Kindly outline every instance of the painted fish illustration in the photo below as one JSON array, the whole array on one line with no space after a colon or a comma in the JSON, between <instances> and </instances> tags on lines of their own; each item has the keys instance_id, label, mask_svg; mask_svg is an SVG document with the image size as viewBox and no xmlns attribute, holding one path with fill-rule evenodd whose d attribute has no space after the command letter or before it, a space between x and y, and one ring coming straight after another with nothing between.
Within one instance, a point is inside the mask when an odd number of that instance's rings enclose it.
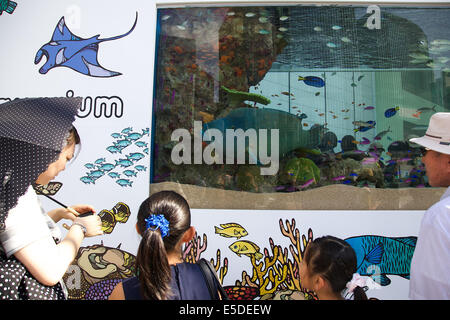
<instances>
[{"instance_id":1,"label":"painted fish illustration","mask_svg":"<svg viewBox=\"0 0 450 320\"><path fill-rule=\"evenodd\" d=\"M259 251L260 249L256 244L250 241L242 240L235 242L228 247L240 257L242 255L246 255L250 257L254 255L257 260L261 259L263 256Z\"/></svg>"},{"instance_id":2,"label":"painted fish illustration","mask_svg":"<svg viewBox=\"0 0 450 320\"><path fill-rule=\"evenodd\" d=\"M145 157L142 153L131 153L127 155L126 154L126 158L129 160L136 161L138 161Z\"/></svg>"},{"instance_id":3,"label":"painted fish illustration","mask_svg":"<svg viewBox=\"0 0 450 320\"><path fill-rule=\"evenodd\" d=\"M132 183L134 182L127 179L120 179L115 182L122 187L124 187L128 186L132 187Z\"/></svg>"},{"instance_id":4,"label":"painted fish illustration","mask_svg":"<svg viewBox=\"0 0 450 320\"><path fill-rule=\"evenodd\" d=\"M109 146L105 149L111 153L121 153L121 148L114 146Z\"/></svg>"},{"instance_id":5,"label":"painted fish illustration","mask_svg":"<svg viewBox=\"0 0 450 320\"><path fill-rule=\"evenodd\" d=\"M306 84L310 86L319 87L317 88L323 87L325 86L325 82L322 78L314 76L305 76L307 77L298 76L298 81L302 81Z\"/></svg>"},{"instance_id":6,"label":"painted fish illustration","mask_svg":"<svg viewBox=\"0 0 450 320\"><path fill-rule=\"evenodd\" d=\"M38 64L41 60L44 55L48 59L38 72L45 75L51 69L57 67L67 67L86 75L94 77L111 77L121 75L121 73L105 69L98 63L98 49L101 42L119 39L126 36L132 32L136 25L138 16L136 11L136 19L131 29L126 33L122 35L103 39L99 39L100 34L87 39L74 35L67 27L65 23L64 17L61 18L56 27L50 41L41 47L38 51L35 57L34 63Z\"/></svg>"},{"instance_id":7,"label":"painted fish illustration","mask_svg":"<svg viewBox=\"0 0 450 320\"><path fill-rule=\"evenodd\" d=\"M384 114L386 118L388 118L394 116L400 108L399 106L395 106L397 107L390 108L386 110Z\"/></svg>"},{"instance_id":8,"label":"painted fish illustration","mask_svg":"<svg viewBox=\"0 0 450 320\"><path fill-rule=\"evenodd\" d=\"M350 244L356 253L357 259L357 272L363 276L371 276L377 282L383 286L389 285L391 281L386 275L397 275L409 280L411 261L417 240L417 237L386 237L374 235L366 235L362 236L358 236L345 239L346 242Z\"/></svg>"},{"instance_id":9,"label":"painted fish illustration","mask_svg":"<svg viewBox=\"0 0 450 320\"><path fill-rule=\"evenodd\" d=\"M237 239L241 239L240 238L248 235L248 232L240 225L236 223L229 223L227 224L220 224L220 225L223 229L219 228L219 227L215 226L215 233L228 238L236 237Z\"/></svg>"},{"instance_id":10,"label":"painted fish illustration","mask_svg":"<svg viewBox=\"0 0 450 320\"><path fill-rule=\"evenodd\" d=\"M133 170L127 170L123 171L124 172L122 173L128 177L134 176L135 177L137 176L137 172Z\"/></svg>"},{"instance_id":11,"label":"painted fish illustration","mask_svg":"<svg viewBox=\"0 0 450 320\"><path fill-rule=\"evenodd\" d=\"M0 0L0 16L4 12L11 14L13 13L17 5L17 3L13 1L5 0Z\"/></svg>"},{"instance_id":12,"label":"painted fish illustration","mask_svg":"<svg viewBox=\"0 0 450 320\"><path fill-rule=\"evenodd\" d=\"M133 163L133 162L127 159L118 159L120 160L116 160L116 166L119 165L124 168L128 167L134 164Z\"/></svg>"}]
</instances>

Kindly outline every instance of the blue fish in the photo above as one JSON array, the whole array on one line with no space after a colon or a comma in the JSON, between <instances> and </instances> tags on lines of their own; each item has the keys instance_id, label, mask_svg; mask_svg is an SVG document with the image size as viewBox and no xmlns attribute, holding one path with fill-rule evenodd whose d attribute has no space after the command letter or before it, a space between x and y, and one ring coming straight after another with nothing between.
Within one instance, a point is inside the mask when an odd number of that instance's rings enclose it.
<instances>
[{"instance_id":1,"label":"blue fish","mask_svg":"<svg viewBox=\"0 0 450 320\"><path fill-rule=\"evenodd\" d=\"M122 135L119 133L112 133L111 136L116 139L120 138Z\"/></svg>"},{"instance_id":2,"label":"blue fish","mask_svg":"<svg viewBox=\"0 0 450 320\"><path fill-rule=\"evenodd\" d=\"M137 176L137 172L133 170L127 170L123 171L123 173L124 174L128 177L134 176L135 177Z\"/></svg>"},{"instance_id":3,"label":"blue fish","mask_svg":"<svg viewBox=\"0 0 450 320\"><path fill-rule=\"evenodd\" d=\"M145 157L142 153L131 153L127 155L126 154L126 158L129 160L135 161L139 161L141 159Z\"/></svg>"},{"instance_id":4,"label":"blue fish","mask_svg":"<svg viewBox=\"0 0 450 320\"><path fill-rule=\"evenodd\" d=\"M140 139L142 136L142 134L138 133L130 133L127 135L127 139L134 141Z\"/></svg>"},{"instance_id":5,"label":"blue fish","mask_svg":"<svg viewBox=\"0 0 450 320\"><path fill-rule=\"evenodd\" d=\"M86 184L95 184L95 179L92 178L88 176L84 176L80 178L81 181Z\"/></svg>"},{"instance_id":6,"label":"blue fish","mask_svg":"<svg viewBox=\"0 0 450 320\"><path fill-rule=\"evenodd\" d=\"M134 164L133 163L133 162L127 159L118 159L120 160L116 160L116 166L119 165L122 167L128 167Z\"/></svg>"},{"instance_id":7,"label":"blue fish","mask_svg":"<svg viewBox=\"0 0 450 320\"><path fill-rule=\"evenodd\" d=\"M104 158L100 158L96 160L95 163L96 164L100 164L104 162L105 161L107 160Z\"/></svg>"},{"instance_id":8,"label":"blue fish","mask_svg":"<svg viewBox=\"0 0 450 320\"><path fill-rule=\"evenodd\" d=\"M130 132L132 129L133 131L132 127L126 127L128 128L124 128L121 132L121 133L126 134Z\"/></svg>"},{"instance_id":9,"label":"blue fish","mask_svg":"<svg viewBox=\"0 0 450 320\"><path fill-rule=\"evenodd\" d=\"M86 163L84 166L88 169L93 169L96 167L91 163Z\"/></svg>"},{"instance_id":10,"label":"blue fish","mask_svg":"<svg viewBox=\"0 0 450 320\"><path fill-rule=\"evenodd\" d=\"M111 77L121 75L121 73L105 69L98 63L98 49L101 42L119 39L128 35L134 30L137 22L137 11L136 18L133 26L128 32L122 35L103 39L99 39L100 34L87 39L84 39L73 34L67 27L65 23L64 17L62 17L55 28L54 32L50 41L41 47L38 51L35 57L34 63L38 64L44 56L48 59L39 70L39 73L45 74L51 69L57 67L67 67L86 75L94 77Z\"/></svg>"},{"instance_id":11,"label":"blue fish","mask_svg":"<svg viewBox=\"0 0 450 320\"><path fill-rule=\"evenodd\" d=\"M106 150L112 153L121 153L121 149L115 146L110 146L106 148Z\"/></svg>"},{"instance_id":12,"label":"blue fish","mask_svg":"<svg viewBox=\"0 0 450 320\"><path fill-rule=\"evenodd\" d=\"M317 88L323 87L325 86L325 82L322 78L314 76L305 76L307 77L298 76L298 81L302 81L306 84L310 86L319 87Z\"/></svg>"},{"instance_id":13,"label":"blue fish","mask_svg":"<svg viewBox=\"0 0 450 320\"><path fill-rule=\"evenodd\" d=\"M136 168L135 169L139 171L146 171L146 168L148 168L142 165L138 165L134 167Z\"/></svg>"},{"instance_id":14,"label":"blue fish","mask_svg":"<svg viewBox=\"0 0 450 320\"><path fill-rule=\"evenodd\" d=\"M371 125L367 126L359 126L358 128L354 129L354 132L359 132L357 131L364 132L365 132L375 127L376 123L376 121L373 121L371 120L366 122Z\"/></svg>"},{"instance_id":15,"label":"blue fish","mask_svg":"<svg viewBox=\"0 0 450 320\"><path fill-rule=\"evenodd\" d=\"M115 182L122 187L130 186L131 188L133 181L131 181L127 179L120 179Z\"/></svg>"},{"instance_id":16,"label":"blue fish","mask_svg":"<svg viewBox=\"0 0 450 320\"><path fill-rule=\"evenodd\" d=\"M391 281L386 275L397 275L409 280L411 261L417 241L417 237L386 237L374 235L366 235L362 236L358 236L345 239L346 242L350 244L356 253L357 259L357 273L364 276L371 276L377 282L383 286L389 285Z\"/></svg>"},{"instance_id":17,"label":"blue fish","mask_svg":"<svg viewBox=\"0 0 450 320\"><path fill-rule=\"evenodd\" d=\"M87 176L95 180L96 180L101 177L105 174L103 171L99 170L93 170L95 171L91 171L85 175L87 175Z\"/></svg>"},{"instance_id":18,"label":"blue fish","mask_svg":"<svg viewBox=\"0 0 450 320\"><path fill-rule=\"evenodd\" d=\"M140 148L145 147L149 144L148 143L141 141L139 141L134 144Z\"/></svg>"},{"instance_id":19,"label":"blue fish","mask_svg":"<svg viewBox=\"0 0 450 320\"><path fill-rule=\"evenodd\" d=\"M384 114L386 118L389 118L395 115L400 108L401 107L397 106L394 108L390 108L386 110Z\"/></svg>"},{"instance_id":20,"label":"blue fish","mask_svg":"<svg viewBox=\"0 0 450 320\"><path fill-rule=\"evenodd\" d=\"M119 150L121 150L126 147L127 147L133 143L126 139L125 139L112 143L117 147L121 149Z\"/></svg>"},{"instance_id":21,"label":"blue fish","mask_svg":"<svg viewBox=\"0 0 450 320\"><path fill-rule=\"evenodd\" d=\"M108 172L115 168L115 165L110 163L103 163L102 165L98 167L98 169L104 171L108 171Z\"/></svg>"},{"instance_id":22,"label":"blue fish","mask_svg":"<svg viewBox=\"0 0 450 320\"><path fill-rule=\"evenodd\" d=\"M109 172L108 175L109 176L112 178L115 178L113 179L120 177L120 174L116 172Z\"/></svg>"}]
</instances>

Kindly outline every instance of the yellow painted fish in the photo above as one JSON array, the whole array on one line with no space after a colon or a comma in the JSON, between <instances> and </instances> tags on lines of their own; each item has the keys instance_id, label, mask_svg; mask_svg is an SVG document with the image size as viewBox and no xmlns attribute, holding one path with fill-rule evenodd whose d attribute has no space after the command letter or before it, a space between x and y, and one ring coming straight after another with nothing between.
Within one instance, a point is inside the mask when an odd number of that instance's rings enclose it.
<instances>
[{"instance_id":1,"label":"yellow painted fish","mask_svg":"<svg viewBox=\"0 0 450 320\"><path fill-rule=\"evenodd\" d=\"M219 226L223 228L223 229L218 228L220 227L215 226L215 233L228 238L236 237L238 239L247 235L248 235L248 232L240 225L236 223L230 223L226 224L222 224Z\"/></svg>"},{"instance_id":2,"label":"yellow painted fish","mask_svg":"<svg viewBox=\"0 0 450 320\"><path fill-rule=\"evenodd\" d=\"M239 241L236 241L228 247L240 257L242 254L251 257L253 254L258 261L260 259L264 256L259 252L260 248L254 243L249 241L243 240Z\"/></svg>"}]
</instances>

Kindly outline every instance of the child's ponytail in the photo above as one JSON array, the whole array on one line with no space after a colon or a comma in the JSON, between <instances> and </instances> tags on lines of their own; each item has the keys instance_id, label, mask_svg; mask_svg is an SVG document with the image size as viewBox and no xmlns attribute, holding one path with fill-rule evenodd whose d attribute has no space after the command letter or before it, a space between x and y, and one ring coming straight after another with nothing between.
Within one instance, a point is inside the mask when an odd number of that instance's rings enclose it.
<instances>
[{"instance_id":1,"label":"child's ponytail","mask_svg":"<svg viewBox=\"0 0 450 320\"><path fill-rule=\"evenodd\" d=\"M163 240L159 231L148 229L142 234L143 237L139 246L137 254L136 262L138 266L138 277L141 283L142 295L144 299L153 300L164 300L169 296L171 275L171 270L167 259L167 255Z\"/></svg>"},{"instance_id":2,"label":"child's ponytail","mask_svg":"<svg viewBox=\"0 0 450 320\"><path fill-rule=\"evenodd\" d=\"M179 242L183 235L190 227L191 220L189 206L186 200L182 196L175 192L171 191L162 191L152 195L143 202L139 209L137 220L137 228L142 237L137 253L136 260L138 276L141 286L141 292L144 299L159 300L165 300L170 298L171 292L171 269L168 260L167 253L173 254L176 246Z\"/></svg>"}]
</instances>

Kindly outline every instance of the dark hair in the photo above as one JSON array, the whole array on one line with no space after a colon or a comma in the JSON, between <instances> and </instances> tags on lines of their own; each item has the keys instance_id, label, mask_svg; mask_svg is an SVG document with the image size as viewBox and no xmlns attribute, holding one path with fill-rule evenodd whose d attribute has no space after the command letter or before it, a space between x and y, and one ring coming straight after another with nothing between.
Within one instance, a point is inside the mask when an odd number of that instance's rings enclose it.
<instances>
[{"instance_id":1,"label":"dark hair","mask_svg":"<svg viewBox=\"0 0 450 320\"><path fill-rule=\"evenodd\" d=\"M145 299L158 300L164 300L170 297L170 291L171 271L167 257L167 252L172 252L184 233L188 230L191 224L190 208L186 200L180 195L173 191L162 191L152 195L140 204L137 220L137 227L142 237L137 253L136 260L142 295ZM169 234L163 238L161 235L159 228L152 230L152 228L147 229L145 219L152 215L163 215L165 219L169 221Z\"/></svg>"},{"instance_id":2,"label":"dark hair","mask_svg":"<svg viewBox=\"0 0 450 320\"><path fill-rule=\"evenodd\" d=\"M310 273L315 274L319 274L327 280L331 286L334 293L339 293L346 288L346 284L350 281L357 268L357 260L355 251L346 241L332 236L323 236L325 237L318 238L308 245L304 258ZM362 287L357 286L353 291L355 300L367 300L367 297Z\"/></svg>"}]
</instances>

